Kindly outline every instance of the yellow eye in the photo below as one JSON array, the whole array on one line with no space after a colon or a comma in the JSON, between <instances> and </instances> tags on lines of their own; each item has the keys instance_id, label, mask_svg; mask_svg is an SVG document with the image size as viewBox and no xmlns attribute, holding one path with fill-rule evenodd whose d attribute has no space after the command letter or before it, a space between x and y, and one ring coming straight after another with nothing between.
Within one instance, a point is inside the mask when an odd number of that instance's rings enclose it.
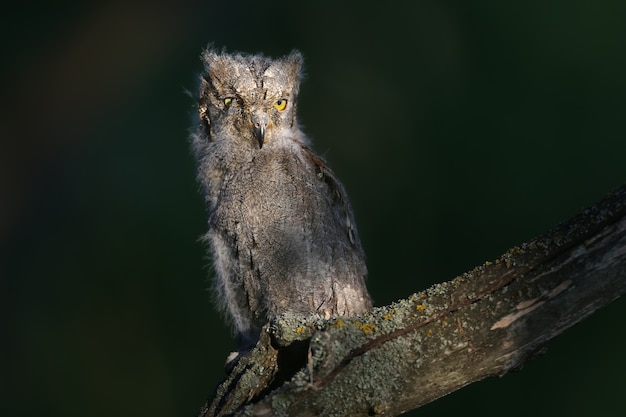
<instances>
[{"instance_id":1,"label":"yellow eye","mask_svg":"<svg viewBox=\"0 0 626 417\"><path fill-rule=\"evenodd\" d=\"M283 111L286 107L287 104L287 100L285 99L279 99L281 100L277 100L274 104L274 107L279 111Z\"/></svg>"},{"instance_id":2,"label":"yellow eye","mask_svg":"<svg viewBox=\"0 0 626 417\"><path fill-rule=\"evenodd\" d=\"M223 101L226 108L229 108L234 105L236 107L240 107L240 102L238 98L228 97L229 98L225 98L224 101Z\"/></svg>"}]
</instances>

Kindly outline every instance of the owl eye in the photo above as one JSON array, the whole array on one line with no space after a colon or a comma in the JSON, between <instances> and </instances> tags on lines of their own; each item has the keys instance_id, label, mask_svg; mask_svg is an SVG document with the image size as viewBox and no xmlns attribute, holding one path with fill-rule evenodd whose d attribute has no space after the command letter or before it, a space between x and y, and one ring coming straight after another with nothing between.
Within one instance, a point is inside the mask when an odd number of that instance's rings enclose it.
<instances>
[{"instance_id":1,"label":"owl eye","mask_svg":"<svg viewBox=\"0 0 626 417\"><path fill-rule=\"evenodd\" d=\"M224 104L226 108L230 108L233 104L234 105L239 108L239 104L237 99L235 98L229 97L224 99Z\"/></svg>"},{"instance_id":2,"label":"owl eye","mask_svg":"<svg viewBox=\"0 0 626 417\"><path fill-rule=\"evenodd\" d=\"M277 100L274 104L274 107L279 111L283 111L286 107L287 104L287 100L285 99L279 99L281 100Z\"/></svg>"}]
</instances>

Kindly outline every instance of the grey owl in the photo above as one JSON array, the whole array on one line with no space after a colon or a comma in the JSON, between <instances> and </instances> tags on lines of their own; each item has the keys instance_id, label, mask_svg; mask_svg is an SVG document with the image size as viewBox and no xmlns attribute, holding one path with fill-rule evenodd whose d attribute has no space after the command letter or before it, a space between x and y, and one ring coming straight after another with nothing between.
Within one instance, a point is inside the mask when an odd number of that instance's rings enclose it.
<instances>
[{"instance_id":1,"label":"grey owl","mask_svg":"<svg viewBox=\"0 0 626 417\"><path fill-rule=\"evenodd\" d=\"M208 232L205 237L211 250L216 277L215 286L218 303L231 319L245 345L258 340L260 327L281 313L316 314L326 317L363 313L372 306L365 284L367 273L364 254L356 229L353 213L344 188L324 161L312 152L296 118L297 99L303 59L297 51L279 59L272 59L261 55L229 54L209 48L201 56L205 70L200 79L197 128L191 139L198 166L198 179L203 189L208 216Z\"/></svg>"}]
</instances>

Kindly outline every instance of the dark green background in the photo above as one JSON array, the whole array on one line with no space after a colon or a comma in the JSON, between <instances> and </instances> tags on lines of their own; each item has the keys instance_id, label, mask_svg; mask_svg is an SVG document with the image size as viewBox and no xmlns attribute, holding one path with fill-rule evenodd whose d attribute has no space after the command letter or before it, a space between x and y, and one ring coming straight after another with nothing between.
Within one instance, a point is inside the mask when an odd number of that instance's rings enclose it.
<instances>
[{"instance_id":1,"label":"dark green background","mask_svg":"<svg viewBox=\"0 0 626 417\"><path fill-rule=\"evenodd\" d=\"M195 88L201 49L210 42L235 50L280 55L296 47L305 55L307 74L300 97L300 118L317 151L325 156L345 185L353 203L370 270L369 288L379 306L449 279L562 222L626 180L626 1L437 1L406 2L174 2L166 3L86 2L48 6L24 2L22 9L4 10L2 17L2 110L0 114L0 293L3 338L0 349L1 416L193 416L223 374L222 364L235 343L209 301L209 263L197 238L205 231L204 212L187 143L193 100L184 93ZM419 415L548 416L626 415L626 360L624 355L626 304L621 299L552 342L546 354L517 373L477 383L420 409Z\"/></svg>"}]
</instances>

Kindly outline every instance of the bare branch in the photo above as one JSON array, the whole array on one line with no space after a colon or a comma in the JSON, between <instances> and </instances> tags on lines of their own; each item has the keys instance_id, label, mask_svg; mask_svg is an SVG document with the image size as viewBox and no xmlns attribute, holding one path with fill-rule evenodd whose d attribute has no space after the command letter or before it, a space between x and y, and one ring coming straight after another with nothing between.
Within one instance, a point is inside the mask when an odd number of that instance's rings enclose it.
<instances>
[{"instance_id":1,"label":"bare branch","mask_svg":"<svg viewBox=\"0 0 626 417\"><path fill-rule=\"evenodd\" d=\"M488 263L443 284L439 284L391 305L375 308L366 315L325 321L314 317L283 316L269 326L255 349L241 359L224 382L218 387L215 398L204 406L199 416L270 416L346 416L397 415L425 404L473 382L518 368L533 357L552 338L622 295L626 290L626 185L600 202L540 237L510 250L493 263Z\"/></svg>"}]
</instances>

